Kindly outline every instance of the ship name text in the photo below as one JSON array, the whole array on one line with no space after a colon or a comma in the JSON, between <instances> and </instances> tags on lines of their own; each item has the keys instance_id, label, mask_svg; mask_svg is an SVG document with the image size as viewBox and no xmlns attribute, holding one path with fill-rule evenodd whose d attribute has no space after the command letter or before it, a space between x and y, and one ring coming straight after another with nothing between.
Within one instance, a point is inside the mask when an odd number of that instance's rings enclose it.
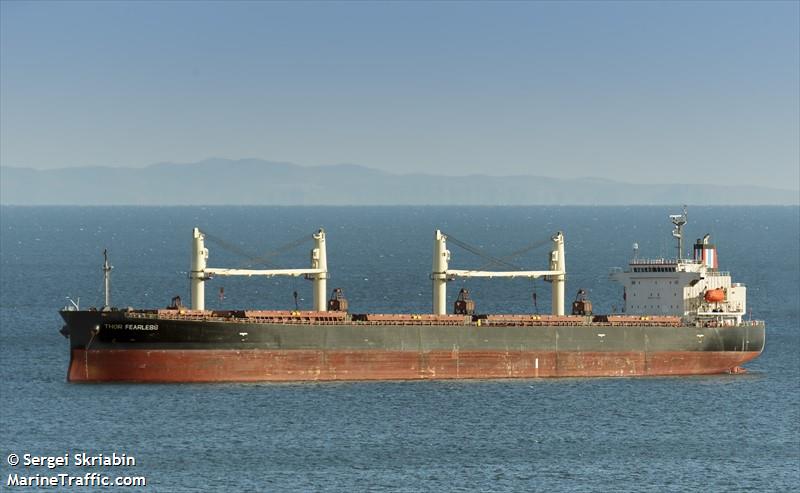
<instances>
[{"instance_id":1,"label":"ship name text","mask_svg":"<svg viewBox=\"0 0 800 493\"><path fill-rule=\"evenodd\" d=\"M143 331L156 331L159 329L158 324L143 324L121 323L106 323L103 328L110 330L120 330Z\"/></svg>"}]
</instances>

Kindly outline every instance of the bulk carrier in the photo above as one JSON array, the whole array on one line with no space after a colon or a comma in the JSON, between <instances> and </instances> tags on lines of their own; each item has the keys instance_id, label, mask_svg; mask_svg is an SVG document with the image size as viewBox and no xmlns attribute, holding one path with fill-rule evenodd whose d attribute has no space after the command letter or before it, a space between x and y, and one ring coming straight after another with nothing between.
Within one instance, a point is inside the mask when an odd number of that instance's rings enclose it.
<instances>
[{"instance_id":1,"label":"bulk carrier","mask_svg":"<svg viewBox=\"0 0 800 493\"><path fill-rule=\"evenodd\" d=\"M551 237L548 270L483 271L451 269L447 234L435 231L432 274L433 306L430 314L352 314L340 288L326 301L328 272L325 231L314 233L310 268L261 270L208 267L204 232L193 229L191 272L191 307L183 306L178 296L164 309L112 308L109 301L109 263L104 260L105 305L82 311L76 303L59 312L66 323L61 331L70 341L70 359L67 377L69 382L225 382L573 377L614 377L735 373L742 371L740 365L760 355L765 343L765 324L761 321L746 320L746 287L731 281L730 273L719 270L716 250L708 235L694 243L692 258L683 258L683 226L687 221L684 213L670 216L678 254L676 258L640 259L636 249L627 269L612 269L610 279L622 284L625 302L622 314L596 315L581 289L569 315L565 313L564 297L566 276L564 236L560 231ZM213 276L282 276L304 276L313 280L313 310L205 310L205 282ZM543 278L552 283L552 314L478 314L466 289L460 292L451 315L446 310L446 283L456 278Z\"/></svg>"}]
</instances>

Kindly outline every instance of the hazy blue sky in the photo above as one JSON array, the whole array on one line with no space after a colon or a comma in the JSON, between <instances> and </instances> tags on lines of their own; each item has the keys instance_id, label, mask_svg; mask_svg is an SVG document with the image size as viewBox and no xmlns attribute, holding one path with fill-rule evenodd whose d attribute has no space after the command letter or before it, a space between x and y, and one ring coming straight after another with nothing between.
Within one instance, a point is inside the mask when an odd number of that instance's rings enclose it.
<instances>
[{"instance_id":1,"label":"hazy blue sky","mask_svg":"<svg viewBox=\"0 0 800 493\"><path fill-rule=\"evenodd\" d=\"M190 162L210 157L253 157L307 164L355 163L391 171L605 177L636 182L716 181L723 184L756 184L795 189L800 188L800 2L745 2L387 3L43 2L2 2L0 33L0 159L3 166L61 167L83 165L141 166L162 161Z\"/></svg>"}]
</instances>

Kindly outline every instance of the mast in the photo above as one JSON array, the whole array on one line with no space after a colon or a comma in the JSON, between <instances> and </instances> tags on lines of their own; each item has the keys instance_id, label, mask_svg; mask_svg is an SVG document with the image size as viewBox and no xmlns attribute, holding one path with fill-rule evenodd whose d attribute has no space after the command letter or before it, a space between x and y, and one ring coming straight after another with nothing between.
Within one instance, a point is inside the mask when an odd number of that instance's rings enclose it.
<instances>
[{"instance_id":1,"label":"mast","mask_svg":"<svg viewBox=\"0 0 800 493\"><path fill-rule=\"evenodd\" d=\"M561 272L551 276L552 288L552 315L564 316L564 310L565 274L566 270L565 263L564 237L562 232L558 232L552 238L553 244L553 248L551 252L550 269L552 271Z\"/></svg>"},{"instance_id":2,"label":"mast","mask_svg":"<svg viewBox=\"0 0 800 493\"><path fill-rule=\"evenodd\" d=\"M326 296L326 281L328 277L325 233L322 228L315 234L313 234L314 243L314 247L311 251L311 269L317 269L322 271L311 275L313 284L313 298L314 310L322 312L327 311Z\"/></svg>"},{"instance_id":3,"label":"mast","mask_svg":"<svg viewBox=\"0 0 800 493\"><path fill-rule=\"evenodd\" d=\"M104 277L104 304L102 308L103 311L107 311L110 310L110 273L113 267L109 264L108 260L107 249L104 249L103 255L104 255L103 273Z\"/></svg>"},{"instance_id":4,"label":"mast","mask_svg":"<svg viewBox=\"0 0 800 493\"><path fill-rule=\"evenodd\" d=\"M676 228L672 231L672 235L677 241L677 260L681 260L683 256L683 237L682 228L687 222L687 206L684 204L682 214L672 215L669 216L671 221Z\"/></svg>"},{"instance_id":5,"label":"mast","mask_svg":"<svg viewBox=\"0 0 800 493\"><path fill-rule=\"evenodd\" d=\"M204 283L206 276L206 261L208 257L208 251L205 247L204 242L204 236L200 230L196 226L193 230L192 254L190 275L191 283L191 308L194 310L204 310Z\"/></svg>"},{"instance_id":6,"label":"mast","mask_svg":"<svg viewBox=\"0 0 800 493\"><path fill-rule=\"evenodd\" d=\"M447 313L446 308L446 293L447 273L449 266L450 253L447 249L446 242L446 237L438 228L435 232L433 255L432 278L433 298L433 313L439 315L443 315Z\"/></svg>"}]
</instances>

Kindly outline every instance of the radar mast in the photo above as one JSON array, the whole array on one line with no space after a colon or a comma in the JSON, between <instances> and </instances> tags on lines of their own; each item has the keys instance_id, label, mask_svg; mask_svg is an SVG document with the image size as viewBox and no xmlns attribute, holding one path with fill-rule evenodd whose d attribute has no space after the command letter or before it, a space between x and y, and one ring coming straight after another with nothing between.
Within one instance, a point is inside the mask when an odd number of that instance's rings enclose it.
<instances>
[{"instance_id":1,"label":"radar mast","mask_svg":"<svg viewBox=\"0 0 800 493\"><path fill-rule=\"evenodd\" d=\"M672 236L677 239L677 248L678 252L677 256L677 260L682 260L683 244L683 234L682 229L684 225L688 222L687 217L687 206L684 204L682 214L672 215L669 216L671 221L676 228L672 231Z\"/></svg>"}]
</instances>

